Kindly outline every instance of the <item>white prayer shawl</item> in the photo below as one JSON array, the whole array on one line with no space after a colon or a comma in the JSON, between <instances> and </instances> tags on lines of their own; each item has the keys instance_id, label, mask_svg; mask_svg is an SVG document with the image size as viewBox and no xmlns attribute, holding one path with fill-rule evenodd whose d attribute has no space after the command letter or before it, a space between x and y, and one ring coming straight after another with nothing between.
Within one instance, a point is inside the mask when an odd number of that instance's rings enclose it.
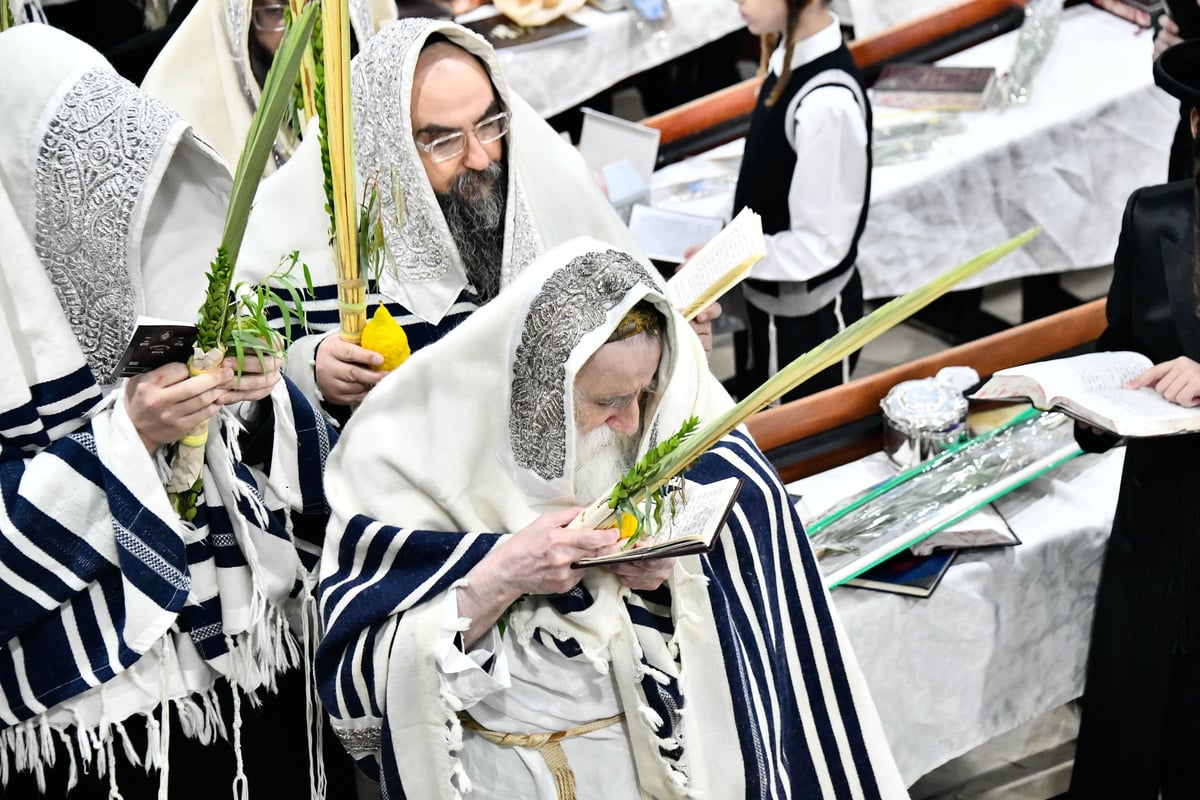
<instances>
[{"instance_id":1,"label":"white prayer shawl","mask_svg":"<svg viewBox=\"0 0 1200 800\"><path fill-rule=\"evenodd\" d=\"M670 320L658 381L663 390L648 411L639 453L675 432L691 414L708 420L730 402L708 370L701 346L682 318L668 308L659 279L634 259L597 241L577 240L545 253L485 308L381 382L351 419L328 467L326 484L333 515L322 561L319 600L326 631L317 658L318 684L336 730L355 757L377 758L388 797L459 798L471 784L455 756L463 735L437 659L437 644L467 625L440 602L499 540L544 512L573 505L573 385L576 373L635 302L649 298ZM777 475L744 433L728 437L691 469L688 479L705 483L735 474L747 481L714 553L679 559L670 581L655 592L629 591L605 571L594 570L568 595L524 598L508 614L519 647L550 648L612 670L625 713L639 782L646 797L754 797L893 798L906 796L860 673L834 614L798 519ZM605 647L611 662L598 661Z\"/></svg>"},{"instance_id":2,"label":"white prayer shawl","mask_svg":"<svg viewBox=\"0 0 1200 800\"><path fill-rule=\"evenodd\" d=\"M199 0L156 58L143 80L142 89L191 122L196 133L215 147L231 166L237 163L248 135L253 114L261 98L261 90L252 71L248 41L252 34L252 0ZM351 26L360 46L382 27L398 17L394 0L349 0ZM293 132L282 131L276 143L276 159L280 164L291 155L297 144ZM273 171L276 165L268 162L267 173Z\"/></svg>"},{"instance_id":3,"label":"white prayer shawl","mask_svg":"<svg viewBox=\"0 0 1200 800\"><path fill-rule=\"evenodd\" d=\"M222 676L248 691L273 686L276 674L300 659L284 615L308 580L292 534L309 536L309 551L319 549L324 506L319 477L330 440L328 427L295 389L280 381L269 404L274 423L269 476L241 462L237 420L229 409L213 420L207 446L203 493L193 525L173 513L159 470L125 411L124 384L110 379L138 313L148 310L177 319L193 316L202 298L204 266L218 243L230 178L219 158L178 117L119 77L97 52L66 34L44 25L26 25L0 34L0 93L5 99L6 124L0 132L0 563L0 780L13 768L38 772L53 758L53 733L86 765L104 769L122 720L175 703L187 734L209 742L223 729L210 688ZM157 721L151 717L148 763L161 763ZM145 264L151 254L163 256L161 263Z\"/></svg>"},{"instance_id":4,"label":"white prayer shawl","mask_svg":"<svg viewBox=\"0 0 1200 800\"><path fill-rule=\"evenodd\" d=\"M406 17L380 31L353 61L352 74L356 175L360 183L376 180L381 194L385 243L384 264L378 286L367 273L369 310L382 301L406 331L414 351L445 334L479 305L423 166L422 157L412 137L411 103L414 70L423 45L431 35L439 33L478 57L487 70L502 106L513 113L505 150L508 177L504 245L500 270L501 286L506 286L537 255L574 237L588 235L629 252L639 253L630 233L599 188L580 155L506 85L496 53L482 37L452 22ZM328 246L328 222L317 137L309 134L288 164L261 184L240 258L252 281L268 274L287 255L296 250L311 272L317 291L305 299L310 332L337 330L337 277ZM312 357L317 337L295 342L288 354L288 374L313 397L318 396L312 381Z\"/></svg>"}]
</instances>

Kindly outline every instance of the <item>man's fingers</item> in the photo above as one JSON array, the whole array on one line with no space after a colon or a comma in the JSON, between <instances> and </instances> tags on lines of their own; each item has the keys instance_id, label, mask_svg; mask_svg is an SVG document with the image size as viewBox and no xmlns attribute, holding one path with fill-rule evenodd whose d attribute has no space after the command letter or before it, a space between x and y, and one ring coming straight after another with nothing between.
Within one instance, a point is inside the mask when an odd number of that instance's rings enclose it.
<instances>
[{"instance_id":1,"label":"man's fingers","mask_svg":"<svg viewBox=\"0 0 1200 800\"><path fill-rule=\"evenodd\" d=\"M322 344L322 348L331 348L329 354L339 361L350 364L357 364L369 367L376 366L383 363L383 355L346 341L335 335L330 337Z\"/></svg>"}]
</instances>

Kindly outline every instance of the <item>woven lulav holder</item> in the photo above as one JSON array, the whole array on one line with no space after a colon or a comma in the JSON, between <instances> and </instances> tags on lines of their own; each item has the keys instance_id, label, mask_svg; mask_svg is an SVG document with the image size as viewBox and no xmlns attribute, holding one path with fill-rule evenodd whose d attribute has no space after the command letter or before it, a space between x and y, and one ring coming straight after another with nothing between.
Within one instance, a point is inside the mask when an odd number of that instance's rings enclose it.
<instances>
[{"instance_id":1,"label":"woven lulav holder","mask_svg":"<svg viewBox=\"0 0 1200 800\"><path fill-rule=\"evenodd\" d=\"M171 476L166 486L167 492L178 493L186 491L192 488L201 474L204 461L204 449L208 438L209 420L205 419L179 440L176 454L171 463ZM188 366L190 377L210 373L219 368L225 356L225 348L217 347L205 352L195 349Z\"/></svg>"},{"instance_id":2,"label":"woven lulav holder","mask_svg":"<svg viewBox=\"0 0 1200 800\"><path fill-rule=\"evenodd\" d=\"M360 343L363 329L366 323L366 312L367 304L365 294L366 286L362 276L353 278L340 278L337 283L339 291L338 307L341 325L340 335L343 340L356 344Z\"/></svg>"}]
</instances>

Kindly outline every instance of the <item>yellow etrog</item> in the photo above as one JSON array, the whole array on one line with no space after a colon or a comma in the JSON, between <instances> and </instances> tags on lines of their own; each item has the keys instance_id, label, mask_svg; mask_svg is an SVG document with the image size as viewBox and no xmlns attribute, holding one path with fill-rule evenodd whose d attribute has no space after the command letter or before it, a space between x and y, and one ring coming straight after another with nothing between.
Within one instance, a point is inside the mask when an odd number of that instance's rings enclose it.
<instances>
[{"instance_id":1,"label":"yellow etrog","mask_svg":"<svg viewBox=\"0 0 1200 800\"><path fill-rule=\"evenodd\" d=\"M381 303L375 311L371 319L363 328L360 346L378 353L384 357L383 363L372 368L378 371L391 371L404 362L412 354L407 337L403 329L393 318Z\"/></svg>"}]
</instances>

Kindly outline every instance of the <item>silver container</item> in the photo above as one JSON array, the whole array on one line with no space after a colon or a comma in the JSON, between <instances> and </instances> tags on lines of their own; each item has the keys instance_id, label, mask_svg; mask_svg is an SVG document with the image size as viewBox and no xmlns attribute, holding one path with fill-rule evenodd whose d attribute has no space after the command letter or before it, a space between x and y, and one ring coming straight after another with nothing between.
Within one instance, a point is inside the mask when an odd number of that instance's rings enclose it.
<instances>
[{"instance_id":1,"label":"silver container","mask_svg":"<svg viewBox=\"0 0 1200 800\"><path fill-rule=\"evenodd\" d=\"M953 445L970 437L966 419L968 404L962 393L932 378L903 381L892 388L881 403L884 419L884 449L891 460L901 468L912 467L942 452Z\"/></svg>"}]
</instances>

